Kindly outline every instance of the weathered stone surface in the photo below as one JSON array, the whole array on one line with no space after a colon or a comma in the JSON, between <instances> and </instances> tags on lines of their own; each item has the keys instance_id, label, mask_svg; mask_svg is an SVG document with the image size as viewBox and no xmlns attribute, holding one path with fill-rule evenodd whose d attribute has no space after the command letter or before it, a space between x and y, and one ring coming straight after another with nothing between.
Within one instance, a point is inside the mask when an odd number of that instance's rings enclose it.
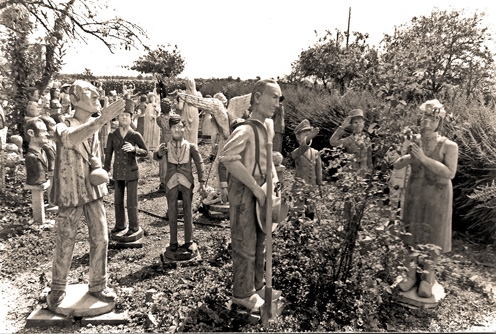
<instances>
[{"instance_id":1,"label":"weathered stone surface","mask_svg":"<svg viewBox=\"0 0 496 334\"><path fill-rule=\"evenodd\" d=\"M198 249L197 244L195 243L194 242L192 246L193 250L192 252L186 250L179 247L177 251L173 252L172 250L171 252L170 246L167 246L166 249L165 254L164 254L167 259L174 261L185 261L195 259L200 255Z\"/></svg>"},{"instance_id":2,"label":"weathered stone surface","mask_svg":"<svg viewBox=\"0 0 496 334\"><path fill-rule=\"evenodd\" d=\"M432 308L437 307L439 301L445 297L446 295L444 288L436 281L433 286L433 295L429 298L423 298L418 296L417 292L418 286L414 286L411 290L404 292L399 292L397 298L397 302L405 306L413 308Z\"/></svg>"},{"instance_id":3,"label":"weathered stone surface","mask_svg":"<svg viewBox=\"0 0 496 334\"><path fill-rule=\"evenodd\" d=\"M115 247L119 249L126 248L142 248L143 246L143 244L144 238L141 238L135 241L131 241L127 242L121 241L116 242Z\"/></svg>"},{"instance_id":4,"label":"weathered stone surface","mask_svg":"<svg viewBox=\"0 0 496 334\"><path fill-rule=\"evenodd\" d=\"M113 233L111 234L111 238L116 241L123 242L131 242L136 241L144 237L144 233L141 227L140 227L138 231L130 235L127 235L127 229L118 233Z\"/></svg>"},{"instance_id":5,"label":"weathered stone surface","mask_svg":"<svg viewBox=\"0 0 496 334\"><path fill-rule=\"evenodd\" d=\"M27 319L25 327L29 328L32 327L48 327L53 326L62 327L71 326L72 322L72 318L53 313L53 312L47 309L41 309L31 312Z\"/></svg>"},{"instance_id":6,"label":"weathered stone surface","mask_svg":"<svg viewBox=\"0 0 496 334\"><path fill-rule=\"evenodd\" d=\"M209 210L214 212L229 213L229 204L211 204L213 205L209 205L208 208Z\"/></svg>"},{"instance_id":7,"label":"weathered stone surface","mask_svg":"<svg viewBox=\"0 0 496 334\"><path fill-rule=\"evenodd\" d=\"M125 324L129 322L129 315L127 310L121 312L116 312L114 311L100 315L91 317L83 317L81 321L81 326L87 326L88 324L95 325L116 325Z\"/></svg>"},{"instance_id":8,"label":"weathered stone surface","mask_svg":"<svg viewBox=\"0 0 496 334\"><path fill-rule=\"evenodd\" d=\"M67 285L66 296L60 305L56 307L49 306L49 309L58 314L67 316L82 317L91 317L103 314L112 311L115 305L115 302L104 302L99 300L88 293L88 285L84 284Z\"/></svg>"}]
</instances>

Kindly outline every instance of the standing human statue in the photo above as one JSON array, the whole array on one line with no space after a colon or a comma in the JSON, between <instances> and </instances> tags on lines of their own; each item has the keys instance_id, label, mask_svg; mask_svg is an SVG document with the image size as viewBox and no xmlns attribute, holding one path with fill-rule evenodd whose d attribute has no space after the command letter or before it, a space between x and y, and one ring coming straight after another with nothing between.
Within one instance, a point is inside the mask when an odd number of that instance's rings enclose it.
<instances>
[{"instance_id":1,"label":"standing human statue","mask_svg":"<svg viewBox=\"0 0 496 334\"><path fill-rule=\"evenodd\" d=\"M349 112L347 117L330 138L330 146L338 146L342 145L345 149L347 153L354 155L354 159L351 163L351 169L362 175L372 168L371 148L370 139L367 134L363 132L365 121L364 112L360 109L354 109ZM345 133L345 129L351 125L352 134L346 137L342 138Z\"/></svg>"},{"instance_id":2,"label":"standing human statue","mask_svg":"<svg viewBox=\"0 0 496 334\"><path fill-rule=\"evenodd\" d=\"M49 162L44 147L47 143L48 130L46 124L38 117L29 119L26 123L24 128L25 136L29 142L29 147L25 156L26 174L26 185L42 185L48 180Z\"/></svg>"},{"instance_id":3,"label":"standing human statue","mask_svg":"<svg viewBox=\"0 0 496 334\"><path fill-rule=\"evenodd\" d=\"M160 144L165 144L172 140L172 132L169 123L169 121L171 114L172 103L169 99L165 98L161 100L161 115L155 119L161 131L160 138ZM167 160L162 158L159 162L159 176L160 182L158 190L165 192L165 179L167 168Z\"/></svg>"},{"instance_id":4,"label":"standing human statue","mask_svg":"<svg viewBox=\"0 0 496 334\"><path fill-rule=\"evenodd\" d=\"M180 99L177 107L181 112L181 116L185 122L185 139L189 142L198 146L199 117L199 113L198 108L183 100ZM186 89L184 93L190 95L202 97L202 94L196 90L196 84L194 79L190 78L186 78L185 81Z\"/></svg>"},{"instance_id":5,"label":"standing human statue","mask_svg":"<svg viewBox=\"0 0 496 334\"><path fill-rule=\"evenodd\" d=\"M68 118L55 126L55 137L57 149L54 172L53 184L50 194L50 202L59 207L54 255L53 257L51 290L47 299L49 307L53 312L65 297L68 276L71 265L78 227L80 219L83 214L88 228L90 248L89 267L89 294L104 302L115 302L116 294L107 285L107 259L108 237L107 222L103 199L108 192L107 186L108 176L101 167L100 148L97 132L105 124L124 111L124 100L117 101L101 111L101 116L92 119L93 114L100 112L101 108L98 90L88 82L77 79L70 88L70 97L75 109L74 117Z\"/></svg>"},{"instance_id":6,"label":"standing human statue","mask_svg":"<svg viewBox=\"0 0 496 334\"><path fill-rule=\"evenodd\" d=\"M148 152L141 134L131 128L132 118L134 113L133 109L125 109L123 113L118 116L119 127L108 135L107 146L105 152L105 157L104 168L108 173L111 167L112 157L114 157L113 170L112 175L115 189L114 193L115 225L111 232L115 234L128 229L126 235L130 236L140 231L138 216L138 189L139 169L136 157L143 157L147 156ZM127 199L126 203L127 211L127 222L124 203L124 193L127 188Z\"/></svg>"},{"instance_id":7,"label":"standing human statue","mask_svg":"<svg viewBox=\"0 0 496 334\"><path fill-rule=\"evenodd\" d=\"M411 232L411 240L406 241L414 248L421 244L432 244L440 247L440 253L446 253L451 251L452 229L452 206L453 194L451 181L457 172L458 148L456 143L439 134L445 119L446 112L444 106L437 100L428 100L419 107L422 113L420 136L410 144L410 152L397 159L394 164L394 168L400 168L410 165L411 170L406 189L403 219L407 232ZM418 284L417 293L419 297L428 298L432 295L433 286L436 282L435 269L439 256L439 251L431 251L431 262L426 261L422 264L424 272L420 276L420 281L417 276L418 257L412 255L407 266L408 270L407 275L398 286L403 291L411 290Z\"/></svg>"},{"instance_id":8,"label":"standing human statue","mask_svg":"<svg viewBox=\"0 0 496 334\"><path fill-rule=\"evenodd\" d=\"M283 137L285 130L285 114L284 107L282 103L285 97L281 97L280 106L276 110L272 118L274 122L274 131L275 133L273 143L273 151L276 151L282 153L283 141Z\"/></svg>"},{"instance_id":9,"label":"standing human statue","mask_svg":"<svg viewBox=\"0 0 496 334\"><path fill-rule=\"evenodd\" d=\"M167 167L164 181L168 210L170 230L170 251L174 253L180 250L193 254L197 253L197 245L193 239L193 227L192 206L194 183L192 161L195 165L198 173L198 178L200 185L200 193L203 195L205 191L204 182L204 166L202 158L196 145L188 142L184 137L185 129L184 122L179 115L171 115L169 119L169 124L172 134L172 138L169 142L160 144L159 150L154 153L154 159L159 160L165 159L167 162ZM177 236L178 198L180 193L183 201L184 223L184 243L180 247Z\"/></svg>"},{"instance_id":10,"label":"standing human statue","mask_svg":"<svg viewBox=\"0 0 496 334\"><path fill-rule=\"evenodd\" d=\"M25 116L26 121L33 117L41 116L39 115L41 114L40 97L39 91L37 88L33 87L28 87L30 88L27 88L28 99L29 99L28 103L26 107Z\"/></svg>"},{"instance_id":11,"label":"standing human statue","mask_svg":"<svg viewBox=\"0 0 496 334\"><path fill-rule=\"evenodd\" d=\"M55 87L50 88L50 116L54 119L56 123L61 123L59 122L63 121L62 105L60 101L60 89Z\"/></svg>"},{"instance_id":12,"label":"standing human statue","mask_svg":"<svg viewBox=\"0 0 496 334\"><path fill-rule=\"evenodd\" d=\"M259 309L264 303L265 293L264 271L265 249L265 233L257 223L256 202L261 206L265 206L266 196L261 186L266 182L267 162L267 143L272 141L274 134L272 116L279 105L282 94L279 86L274 79L258 80L253 89L250 101L252 111L250 116L247 120L236 127L229 137L220 155L219 160L225 167L230 175L228 189L230 225L231 230L233 270L233 285L232 302L251 310ZM272 166L273 183L278 181L274 166ZM282 291L272 290L274 298L279 298Z\"/></svg>"},{"instance_id":13,"label":"standing human statue","mask_svg":"<svg viewBox=\"0 0 496 334\"><path fill-rule=\"evenodd\" d=\"M322 183L322 164L320 154L318 150L311 148L312 140L319 132L319 129L312 127L306 118L297 125L294 131L296 137L299 145L291 154L291 156L295 162L295 180L298 179L312 188L312 191L320 190ZM298 199L296 205L300 205L305 204L305 216L313 220L315 217L315 205L305 199L304 203L302 203ZM300 185L297 181L293 185L293 192L297 192Z\"/></svg>"},{"instance_id":14,"label":"standing human statue","mask_svg":"<svg viewBox=\"0 0 496 334\"><path fill-rule=\"evenodd\" d=\"M151 92L148 95L148 102L146 106L144 120L144 133L143 137L145 141L146 147L151 151L155 151L158 149L160 137L160 129L156 123L156 119L160 114L160 105L157 101L157 97L155 93Z\"/></svg>"}]
</instances>

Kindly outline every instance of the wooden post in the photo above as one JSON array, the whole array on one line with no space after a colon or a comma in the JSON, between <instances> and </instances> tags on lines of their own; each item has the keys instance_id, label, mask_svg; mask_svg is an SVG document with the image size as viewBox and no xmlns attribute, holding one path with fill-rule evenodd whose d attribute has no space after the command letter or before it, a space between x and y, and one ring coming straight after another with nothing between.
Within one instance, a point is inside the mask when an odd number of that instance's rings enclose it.
<instances>
[{"instance_id":1,"label":"wooden post","mask_svg":"<svg viewBox=\"0 0 496 334\"><path fill-rule=\"evenodd\" d=\"M349 7L349 12L348 23L346 37L346 49L348 49L349 44L350 28L351 12L351 7Z\"/></svg>"},{"instance_id":2,"label":"wooden post","mask_svg":"<svg viewBox=\"0 0 496 334\"><path fill-rule=\"evenodd\" d=\"M272 142L267 142L267 168L266 185L267 183L266 192L266 228L265 226L266 234L266 276L265 301L262 318L265 329L268 329L269 321L272 317L272 222L272 195L273 191L272 170L273 161L272 152Z\"/></svg>"},{"instance_id":3,"label":"wooden post","mask_svg":"<svg viewBox=\"0 0 496 334\"><path fill-rule=\"evenodd\" d=\"M30 189L32 196L32 203L33 219L35 223L44 224L46 223L45 219L44 198L44 191L50 186L50 182L48 179L46 182L40 185L29 185L25 184L24 187L26 189Z\"/></svg>"}]
</instances>

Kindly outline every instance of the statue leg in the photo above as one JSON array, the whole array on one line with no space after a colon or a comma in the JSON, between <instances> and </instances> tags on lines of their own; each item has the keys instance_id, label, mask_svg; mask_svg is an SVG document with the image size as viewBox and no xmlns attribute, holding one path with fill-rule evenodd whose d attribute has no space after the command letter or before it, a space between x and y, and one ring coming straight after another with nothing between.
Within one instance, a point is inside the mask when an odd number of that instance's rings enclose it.
<instances>
[{"instance_id":1,"label":"statue leg","mask_svg":"<svg viewBox=\"0 0 496 334\"><path fill-rule=\"evenodd\" d=\"M403 291L408 291L414 287L416 285L417 279L416 280L418 261L418 257L416 256L410 256L408 260L407 269L407 277L402 280L398 285L399 289Z\"/></svg>"},{"instance_id":2,"label":"statue leg","mask_svg":"<svg viewBox=\"0 0 496 334\"><path fill-rule=\"evenodd\" d=\"M178 243L177 234L177 228L178 206L178 196L179 192L178 187L180 186L176 186L171 189L167 189L166 195L168 208L167 207L168 212L170 231L170 242L171 248L174 252L174 247L176 251Z\"/></svg>"},{"instance_id":3,"label":"statue leg","mask_svg":"<svg viewBox=\"0 0 496 334\"><path fill-rule=\"evenodd\" d=\"M192 210L192 206L193 192L192 188L187 188L181 185L179 185L182 194L183 202L184 227L184 239L186 247L190 245L193 240L193 227Z\"/></svg>"},{"instance_id":4,"label":"statue leg","mask_svg":"<svg viewBox=\"0 0 496 334\"><path fill-rule=\"evenodd\" d=\"M126 182L127 192L127 209L129 224L129 230L131 234L139 230L138 214L138 179L132 180Z\"/></svg>"}]
</instances>

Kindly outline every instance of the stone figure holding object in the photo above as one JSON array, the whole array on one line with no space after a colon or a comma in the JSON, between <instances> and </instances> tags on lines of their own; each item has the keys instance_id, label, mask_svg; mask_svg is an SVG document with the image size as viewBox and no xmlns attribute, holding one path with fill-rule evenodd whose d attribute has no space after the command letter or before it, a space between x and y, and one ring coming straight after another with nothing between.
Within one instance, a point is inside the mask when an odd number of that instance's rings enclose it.
<instances>
[{"instance_id":1,"label":"stone figure holding object","mask_svg":"<svg viewBox=\"0 0 496 334\"><path fill-rule=\"evenodd\" d=\"M78 225L83 214L88 227L90 247L89 274L89 294L100 301L113 304L117 295L107 285L107 257L108 239L107 220L102 197L108 193L105 176L106 172L97 166L101 164L100 151L101 153L97 132L104 125L123 112L125 103L122 99L101 110L101 116L94 118L90 117L100 112L99 94L96 88L87 81L76 80L70 88L70 99L75 109L73 118L69 118L55 126L55 137L57 148L53 182L50 197L51 203L59 206L59 212L52 269L52 278L51 291L47 299L49 307L52 311L57 312L57 307L63 302L66 292L68 275L70 270Z\"/></svg>"},{"instance_id":2,"label":"stone figure holding object","mask_svg":"<svg viewBox=\"0 0 496 334\"><path fill-rule=\"evenodd\" d=\"M126 236L130 236L135 234L141 231L138 220L138 189L139 169L136 157L145 157L148 153L144 140L140 133L131 128L133 114L133 110L126 109L123 113L118 116L119 127L108 135L107 146L105 152L105 156L104 169L109 173L113 157L114 159L112 176L114 181L114 188L115 226L112 230L112 235L127 230ZM127 188L127 218L129 226L127 225L124 202L124 193Z\"/></svg>"},{"instance_id":3,"label":"stone figure holding object","mask_svg":"<svg viewBox=\"0 0 496 334\"><path fill-rule=\"evenodd\" d=\"M420 139L411 143L410 152L395 161L394 167L398 169L410 165L411 169L410 176L406 188L403 219L407 232L411 232L411 240L406 241L413 247L422 244L432 244L439 247L441 254L451 251L452 202L453 198L452 185L451 181L457 172L458 148L456 143L444 137L439 135L446 113L443 105L437 100L430 100L420 106L422 114ZM435 266L438 260L439 252L434 250L431 253L431 260L423 263L424 273L417 278L418 257L412 257L407 266L408 270L407 276L398 286L403 291L410 290L418 285L417 293L419 297L430 298L433 292L433 285L437 283L435 277Z\"/></svg>"}]
</instances>

